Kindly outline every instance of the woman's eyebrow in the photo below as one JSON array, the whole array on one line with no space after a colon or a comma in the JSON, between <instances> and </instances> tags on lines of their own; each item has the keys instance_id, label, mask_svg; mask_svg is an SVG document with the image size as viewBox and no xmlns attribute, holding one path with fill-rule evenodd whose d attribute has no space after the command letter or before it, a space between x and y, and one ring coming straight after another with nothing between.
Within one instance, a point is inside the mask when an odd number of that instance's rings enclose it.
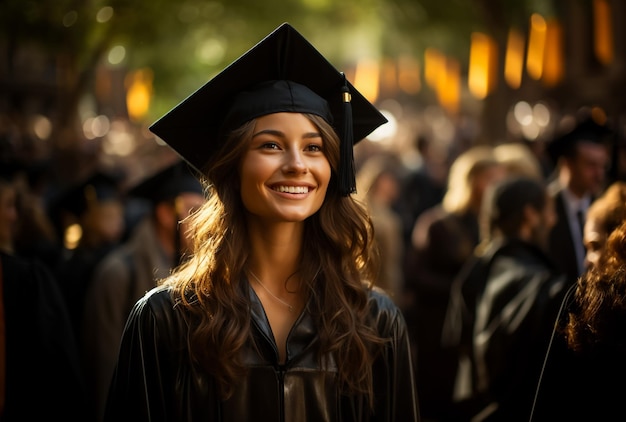
<instances>
[{"instance_id":1,"label":"woman's eyebrow","mask_svg":"<svg viewBox=\"0 0 626 422\"><path fill-rule=\"evenodd\" d=\"M285 135L283 131L272 129L265 129L258 132L257 132L252 135L252 138L265 134L268 134L273 135L279 137L284 137ZM302 138L320 138L321 136L322 135L318 132L308 132L303 134Z\"/></svg>"},{"instance_id":2,"label":"woman's eyebrow","mask_svg":"<svg viewBox=\"0 0 626 422\"><path fill-rule=\"evenodd\" d=\"M265 129L257 132L252 135L252 138L265 134L268 134L280 137L284 137L284 133L281 131L273 129Z\"/></svg>"}]
</instances>

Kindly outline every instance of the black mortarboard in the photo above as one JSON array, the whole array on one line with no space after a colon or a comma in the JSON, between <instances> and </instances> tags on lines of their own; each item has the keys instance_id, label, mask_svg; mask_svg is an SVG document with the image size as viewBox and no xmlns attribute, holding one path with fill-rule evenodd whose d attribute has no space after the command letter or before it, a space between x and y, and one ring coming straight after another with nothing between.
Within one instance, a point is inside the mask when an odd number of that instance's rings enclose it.
<instances>
[{"instance_id":1,"label":"black mortarboard","mask_svg":"<svg viewBox=\"0 0 626 422\"><path fill-rule=\"evenodd\" d=\"M345 79L344 74L336 70L304 37L288 24L284 23L208 82L184 100L151 126L150 130L162 139L198 170L205 171L213 156L223 144L229 132L255 117L278 112L298 112L315 114L322 117L334 127L341 140L341 159L339 171L340 188L343 194L353 193L355 188L354 173L353 144L366 137L379 126L387 122L386 118Z\"/></svg>"},{"instance_id":2,"label":"black mortarboard","mask_svg":"<svg viewBox=\"0 0 626 422\"><path fill-rule=\"evenodd\" d=\"M128 195L144 199L156 204L160 202L171 200L183 193L196 193L203 194L203 188L193 169L184 161L177 161L176 163L169 166L146 178L130 189Z\"/></svg>"},{"instance_id":3,"label":"black mortarboard","mask_svg":"<svg viewBox=\"0 0 626 422\"><path fill-rule=\"evenodd\" d=\"M99 171L95 171L88 177L70 187L62 193L60 195L55 202L55 206L59 209L65 210L79 217L85 213L89 208L102 202L117 200L121 200L122 196L121 183L121 175Z\"/></svg>"},{"instance_id":4,"label":"black mortarboard","mask_svg":"<svg viewBox=\"0 0 626 422\"><path fill-rule=\"evenodd\" d=\"M554 163L558 162L559 157L567 157L573 154L575 146L582 142L594 143L601 145L607 145L613 132L607 125L598 123L592 116L589 116L577 123L574 127L557 137L545 147L549 156Z\"/></svg>"}]
</instances>

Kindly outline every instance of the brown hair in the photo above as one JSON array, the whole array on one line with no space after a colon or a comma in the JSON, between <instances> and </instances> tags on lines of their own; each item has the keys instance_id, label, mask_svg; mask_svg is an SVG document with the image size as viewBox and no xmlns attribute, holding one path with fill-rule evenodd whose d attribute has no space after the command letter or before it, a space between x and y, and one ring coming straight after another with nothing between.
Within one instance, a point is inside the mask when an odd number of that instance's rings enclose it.
<instances>
[{"instance_id":1,"label":"brown hair","mask_svg":"<svg viewBox=\"0 0 626 422\"><path fill-rule=\"evenodd\" d=\"M188 261L163 282L171 287L176 300L190 318L189 351L194 363L213 375L224 398L232 394L238 378L246 371L240 353L250 337L249 293L245 276L245 270L250 254L244 207L239 192L239 171L241 160L251 138L254 125L252 121L235 130L208 167L207 177L208 201L192 218L194 252ZM331 127L318 116L305 114L319 129L324 140L324 150L332 168L331 182L321 209L305 221L303 252L301 258L300 269L309 297L307 311L315 318L320 344L319 365L325 362L323 355L334 354L341 384L347 393L366 394L373 403L372 368L376 347L383 343L368 320L369 310L368 293L378 269L372 242L373 234L372 223L364 208L351 197L341 196L336 183L339 158L339 139Z\"/></svg>"},{"instance_id":2,"label":"brown hair","mask_svg":"<svg viewBox=\"0 0 626 422\"><path fill-rule=\"evenodd\" d=\"M599 264L591 268L579 279L575 294L574 306L569 312L567 325L565 329L568 344L570 348L578 352L601 349L622 354L626 351L626 342L623 337L623 332L626 325L626 222L623 221L609 236L604 252L600 256Z\"/></svg>"}]
</instances>

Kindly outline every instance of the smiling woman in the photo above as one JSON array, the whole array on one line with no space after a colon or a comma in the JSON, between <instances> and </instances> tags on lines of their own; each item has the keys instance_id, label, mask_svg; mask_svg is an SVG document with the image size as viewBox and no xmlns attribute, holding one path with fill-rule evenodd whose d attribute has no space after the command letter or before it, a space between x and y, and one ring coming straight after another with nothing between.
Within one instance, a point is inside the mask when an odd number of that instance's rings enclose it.
<instances>
[{"instance_id":1,"label":"smiling woman","mask_svg":"<svg viewBox=\"0 0 626 422\"><path fill-rule=\"evenodd\" d=\"M106 421L246 421L259 419L278 421L415 421L419 420L409 345L404 317L389 296L374 286L378 274L371 221L364 207L351 196L355 188L352 146L386 121L384 117L291 26L284 24L153 125L151 129L205 176L209 201L188 220L194 248L191 258L137 302L126 325L106 413Z\"/></svg>"}]
</instances>

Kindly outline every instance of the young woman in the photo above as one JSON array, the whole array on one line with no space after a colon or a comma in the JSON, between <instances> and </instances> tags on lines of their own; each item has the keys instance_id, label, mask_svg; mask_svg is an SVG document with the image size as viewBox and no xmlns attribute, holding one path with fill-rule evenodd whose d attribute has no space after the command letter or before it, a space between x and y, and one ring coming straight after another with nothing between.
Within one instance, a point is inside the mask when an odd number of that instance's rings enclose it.
<instances>
[{"instance_id":1,"label":"young woman","mask_svg":"<svg viewBox=\"0 0 626 422\"><path fill-rule=\"evenodd\" d=\"M192 217L194 252L190 259L135 305L126 326L105 417L106 421L397 421L417 421L418 415L406 327L401 313L388 296L374 287L377 271L372 225L363 207L349 195L354 186L339 177L348 173L342 143L352 149L351 133L363 137L385 121L381 116L370 121L366 130L351 122L346 106L340 114L334 106L334 95L341 99L342 77L289 24L284 24L249 52L154 125L152 129L180 153L198 169L203 169L209 202ZM213 119L207 126L220 128L207 139L186 134L186 120L199 113ZM356 122L376 109L355 91L351 90ZM340 138L331 124L332 120L350 128ZM281 64L267 74L262 73L272 62ZM230 103L226 115L220 113L224 102Z\"/></svg>"}]
</instances>

